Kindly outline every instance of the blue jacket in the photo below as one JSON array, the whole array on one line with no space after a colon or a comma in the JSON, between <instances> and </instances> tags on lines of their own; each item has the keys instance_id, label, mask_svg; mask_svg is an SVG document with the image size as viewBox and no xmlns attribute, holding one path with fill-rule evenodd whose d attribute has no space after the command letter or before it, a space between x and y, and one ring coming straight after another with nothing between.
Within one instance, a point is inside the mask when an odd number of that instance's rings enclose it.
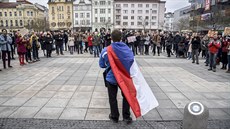
<instances>
[{"instance_id":1,"label":"blue jacket","mask_svg":"<svg viewBox=\"0 0 230 129\"><path fill-rule=\"evenodd\" d=\"M12 38L8 35L7 36L6 40L7 39L6 41L4 37L3 35L4 34L0 35L0 50L5 51L6 51L8 47L8 51L11 51Z\"/></svg>"},{"instance_id":2,"label":"blue jacket","mask_svg":"<svg viewBox=\"0 0 230 129\"><path fill-rule=\"evenodd\" d=\"M103 49L101 53L99 61L99 66L102 68L106 68L107 70L110 66L110 65L107 53L107 47ZM112 70L111 68L106 77L106 81L107 81L112 84L117 84L117 82L114 75L112 71Z\"/></svg>"}]
</instances>

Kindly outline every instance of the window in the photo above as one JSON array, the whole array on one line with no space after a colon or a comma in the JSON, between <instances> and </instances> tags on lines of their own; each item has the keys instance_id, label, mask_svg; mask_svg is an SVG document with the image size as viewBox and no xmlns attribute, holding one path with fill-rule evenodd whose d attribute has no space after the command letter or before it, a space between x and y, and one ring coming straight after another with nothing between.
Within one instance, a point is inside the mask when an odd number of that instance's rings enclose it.
<instances>
[{"instance_id":1,"label":"window","mask_svg":"<svg viewBox=\"0 0 230 129\"><path fill-rule=\"evenodd\" d=\"M134 22L131 22L131 25L134 25Z\"/></svg>"},{"instance_id":2,"label":"window","mask_svg":"<svg viewBox=\"0 0 230 129\"><path fill-rule=\"evenodd\" d=\"M71 18L69 14L68 17L69 20Z\"/></svg>"},{"instance_id":3,"label":"window","mask_svg":"<svg viewBox=\"0 0 230 129\"><path fill-rule=\"evenodd\" d=\"M142 16L138 16L138 20L142 20Z\"/></svg>"},{"instance_id":4,"label":"window","mask_svg":"<svg viewBox=\"0 0 230 129\"><path fill-rule=\"evenodd\" d=\"M90 20L87 20L87 25L90 25Z\"/></svg>"},{"instance_id":5,"label":"window","mask_svg":"<svg viewBox=\"0 0 230 129\"><path fill-rule=\"evenodd\" d=\"M52 15L52 20L55 20L55 15Z\"/></svg>"},{"instance_id":6,"label":"window","mask_svg":"<svg viewBox=\"0 0 230 129\"><path fill-rule=\"evenodd\" d=\"M31 12L31 16L33 16L33 12Z\"/></svg>"},{"instance_id":7,"label":"window","mask_svg":"<svg viewBox=\"0 0 230 129\"><path fill-rule=\"evenodd\" d=\"M5 16L7 17L7 12L5 12Z\"/></svg>"},{"instance_id":8,"label":"window","mask_svg":"<svg viewBox=\"0 0 230 129\"><path fill-rule=\"evenodd\" d=\"M156 20L156 16L152 16L152 19L155 20Z\"/></svg>"},{"instance_id":9,"label":"window","mask_svg":"<svg viewBox=\"0 0 230 129\"><path fill-rule=\"evenodd\" d=\"M30 12L28 10L27 12L27 16L30 16Z\"/></svg>"},{"instance_id":10,"label":"window","mask_svg":"<svg viewBox=\"0 0 230 129\"><path fill-rule=\"evenodd\" d=\"M152 13L155 14L157 13L157 10L152 10Z\"/></svg>"},{"instance_id":11,"label":"window","mask_svg":"<svg viewBox=\"0 0 230 129\"><path fill-rule=\"evenodd\" d=\"M64 11L63 5L62 7L61 5L62 11Z\"/></svg>"},{"instance_id":12,"label":"window","mask_svg":"<svg viewBox=\"0 0 230 129\"><path fill-rule=\"evenodd\" d=\"M105 9L100 9L100 14L105 14Z\"/></svg>"},{"instance_id":13,"label":"window","mask_svg":"<svg viewBox=\"0 0 230 129\"><path fill-rule=\"evenodd\" d=\"M70 12L70 6L67 6L67 12Z\"/></svg>"},{"instance_id":14,"label":"window","mask_svg":"<svg viewBox=\"0 0 230 129\"><path fill-rule=\"evenodd\" d=\"M138 14L142 14L142 10L138 10Z\"/></svg>"},{"instance_id":15,"label":"window","mask_svg":"<svg viewBox=\"0 0 230 129\"><path fill-rule=\"evenodd\" d=\"M135 10L131 10L131 13L134 14L135 12Z\"/></svg>"},{"instance_id":16,"label":"window","mask_svg":"<svg viewBox=\"0 0 230 129\"><path fill-rule=\"evenodd\" d=\"M142 4L138 4L138 7L141 8L142 8Z\"/></svg>"},{"instance_id":17,"label":"window","mask_svg":"<svg viewBox=\"0 0 230 129\"><path fill-rule=\"evenodd\" d=\"M120 19L121 17L122 16L118 15L117 14L116 19Z\"/></svg>"},{"instance_id":18,"label":"window","mask_svg":"<svg viewBox=\"0 0 230 129\"><path fill-rule=\"evenodd\" d=\"M75 18L78 18L78 13L75 13Z\"/></svg>"},{"instance_id":19,"label":"window","mask_svg":"<svg viewBox=\"0 0 230 129\"><path fill-rule=\"evenodd\" d=\"M142 25L142 22L137 22L137 25Z\"/></svg>"},{"instance_id":20,"label":"window","mask_svg":"<svg viewBox=\"0 0 230 129\"><path fill-rule=\"evenodd\" d=\"M152 22L152 25L156 25L156 22Z\"/></svg>"},{"instance_id":21,"label":"window","mask_svg":"<svg viewBox=\"0 0 230 129\"><path fill-rule=\"evenodd\" d=\"M13 26L13 20L10 20L10 26Z\"/></svg>"},{"instance_id":22,"label":"window","mask_svg":"<svg viewBox=\"0 0 230 129\"><path fill-rule=\"evenodd\" d=\"M105 21L105 17L100 17L100 22L104 23Z\"/></svg>"},{"instance_id":23,"label":"window","mask_svg":"<svg viewBox=\"0 0 230 129\"><path fill-rule=\"evenodd\" d=\"M20 10L19 12L19 16L22 16L22 12Z\"/></svg>"},{"instance_id":24,"label":"window","mask_svg":"<svg viewBox=\"0 0 230 129\"><path fill-rule=\"evenodd\" d=\"M80 13L80 18L84 18L84 13Z\"/></svg>"},{"instance_id":25,"label":"window","mask_svg":"<svg viewBox=\"0 0 230 129\"><path fill-rule=\"evenodd\" d=\"M62 14L62 19L64 19L64 14Z\"/></svg>"},{"instance_id":26,"label":"window","mask_svg":"<svg viewBox=\"0 0 230 129\"><path fill-rule=\"evenodd\" d=\"M75 25L78 25L78 20L75 20Z\"/></svg>"},{"instance_id":27,"label":"window","mask_svg":"<svg viewBox=\"0 0 230 129\"><path fill-rule=\"evenodd\" d=\"M123 22L123 25L126 26L128 25L128 22Z\"/></svg>"},{"instance_id":28,"label":"window","mask_svg":"<svg viewBox=\"0 0 230 129\"><path fill-rule=\"evenodd\" d=\"M128 16L123 16L123 19L128 19Z\"/></svg>"},{"instance_id":29,"label":"window","mask_svg":"<svg viewBox=\"0 0 230 129\"><path fill-rule=\"evenodd\" d=\"M144 18L148 20L149 18L149 16L147 16Z\"/></svg>"},{"instance_id":30,"label":"window","mask_svg":"<svg viewBox=\"0 0 230 129\"><path fill-rule=\"evenodd\" d=\"M54 13L54 7L52 7L52 13Z\"/></svg>"},{"instance_id":31,"label":"window","mask_svg":"<svg viewBox=\"0 0 230 129\"><path fill-rule=\"evenodd\" d=\"M149 8L149 4L146 4L146 8Z\"/></svg>"},{"instance_id":32,"label":"window","mask_svg":"<svg viewBox=\"0 0 230 129\"><path fill-rule=\"evenodd\" d=\"M0 12L0 16L2 16L2 12Z\"/></svg>"},{"instance_id":33,"label":"window","mask_svg":"<svg viewBox=\"0 0 230 129\"><path fill-rule=\"evenodd\" d=\"M149 10L146 10L147 15L149 12Z\"/></svg>"},{"instance_id":34,"label":"window","mask_svg":"<svg viewBox=\"0 0 230 129\"><path fill-rule=\"evenodd\" d=\"M6 20L5 22L6 24L6 28L8 25L8 20Z\"/></svg>"},{"instance_id":35,"label":"window","mask_svg":"<svg viewBox=\"0 0 230 129\"><path fill-rule=\"evenodd\" d=\"M116 21L116 25L120 25L120 21Z\"/></svg>"},{"instance_id":36,"label":"window","mask_svg":"<svg viewBox=\"0 0 230 129\"><path fill-rule=\"evenodd\" d=\"M87 13L87 18L90 18L90 13Z\"/></svg>"},{"instance_id":37,"label":"window","mask_svg":"<svg viewBox=\"0 0 230 129\"><path fill-rule=\"evenodd\" d=\"M123 13L126 14L128 13L128 10L123 10Z\"/></svg>"},{"instance_id":38,"label":"window","mask_svg":"<svg viewBox=\"0 0 230 129\"><path fill-rule=\"evenodd\" d=\"M128 4L123 4L123 7L128 7Z\"/></svg>"},{"instance_id":39,"label":"window","mask_svg":"<svg viewBox=\"0 0 230 129\"><path fill-rule=\"evenodd\" d=\"M145 22L145 25L148 26L148 22Z\"/></svg>"},{"instance_id":40,"label":"window","mask_svg":"<svg viewBox=\"0 0 230 129\"><path fill-rule=\"evenodd\" d=\"M18 20L15 20L15 26L18 26Z\"/></svg>"},{"instance_id":41,"label":"window","mask_svg":"<svg viewBox=\"0 0 230 129\"><path fill-rule=\"evenodd\" d=\"M108 9L108 13L111 13L111 9Z\"/></svg>"},{"instance_id":42,"label":"window","mask_svg":"<svg viewBox=\"0 0 230 129\"><path fill-rule=\"evenodd\" d=\"M99 13L98 12L96 8L95 10L95 14Z\"/></svg>"},{"instance_id":43,"label":"window","mask_svg":"<svg viewBox=\"0 0 230 129\"><path fill-rule=\"evenodd\" d=\"M134 16L131 16L131 19L134 20Z\"/></svg>"},{"instance_id":44,"label":"window","mask_svg":"<svg viewBox=\"0 0 230 129\"><path fill-rule=\"evenodd\" d=\"M81 20L80 23L80 25L85 25L85 20Z\"/></svg>"},{"instance_id":45,"label":"window","mask_svg":"<svg viewBox=\"0 0 230 129\"><path fill-rule=\"evenodd\" d=\"M12 16L12 12L10 12L9 15Z\"/></svg>"},{"instance_id":46,"label":"window","mask_svg":"<svg viewBox=\"0 0 230 129\"><path fill-rule=\"evenodd\" d=\"M105 5L107 3L104 1L100 1L100 5Z\"/></svg>"},{"instance_id":47,"label":"window","mask_svg":"<svg viewBox=\"0 0 230 129\"><path fill-rule=\"evenodd\" d=\"M108 5L111 5L111 1L108 1Z\"/></svg>"},{"instance_id":48,"label":"window","mask_svg":"<svg viewBox=\"0 0 230 129\"><path fill-rule=\"evenodd\" d=\"M134 8L136 6L133 4L131 4L131 7Z\"/></svg>"},{"instance_id":49,"label":"window","mask_svg":"<svg viewBox=\"0 0 230 129\"><path fill-rule=\"evenodd\" d=\"M153 4L152 6L153 8L157 8L157 4Z\"/></svg>"},{"instance_id":50,"label":"window","mask_svg":"<svg viewBox=\"0 0 230 129\"><path fill-rule=\"evenodd\" d=\"M97 23L98 22L98 18L96 16L95 18L95 22Z\"/></svg>"},{"instance_id":51,"label":"window","mask_svg":"<svg viewBox=\"0 0 230 129\"><path fill-rule=\"evenodd\" d=\"M3 20L0 21L0 25L2 28L3 24Z\"/></svg>"},{"instance_id":52,"label":"window","mask_svg":"<svg viewBox=\"0 0 230 129\"><path fill-rule=\"evenodd\" d=\"M97 5L98 5L98 2L96 0L94 4Z\"/></svg>"},{"instance_id":53,"label":"window","mask_svg":"<svg viewBox=\"0 0 230 129\"><path fill-rule=\"evenodd\" d=\"M14 12L14 16L17 16L17 12Z\"/></svg>"},{"instance_id":54,"label":"window","mask_svg":"<svg viewBox=\"0 0 230 129\"><path fill-rule=\"evenodd\" d=\"M111 17L108 17L108 22L111 22Z\"/></svg>"},{"instance_id":55,"label":"window","mask_svg":"<svg viewBox=\"0 0 230 129\"><path fill-rule=\"evenodd\" d=\"M116 4L116 7L120 8L122 6L120 4Z\"/></svg>"},{"instance_id":56,"label":"window","mask_svg":"<svg viewBox=\"0 0 230 129\"><path fill-rule=\"evenodd\" d=\"M23 26L23 23L21 19L20 22L20 26Z\"/></svg>"}]
</instances>

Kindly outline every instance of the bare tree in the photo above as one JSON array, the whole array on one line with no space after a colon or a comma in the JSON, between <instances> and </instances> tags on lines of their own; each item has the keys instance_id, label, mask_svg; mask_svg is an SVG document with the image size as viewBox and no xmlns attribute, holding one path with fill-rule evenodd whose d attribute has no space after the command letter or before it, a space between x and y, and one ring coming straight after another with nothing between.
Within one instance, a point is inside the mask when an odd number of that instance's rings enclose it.
<instances>
[{"instance_id":1,"label":"bare tree","mask_svg":"<svg viewBox=\"0 0 230 129\"><path fill-rule=\"evenodd\" d=\"M180 30L178 31L190 29L189 22L189 18L181 18L181 20L180 18L176 24L176 27Z\"/></svg>"}]
</instances>

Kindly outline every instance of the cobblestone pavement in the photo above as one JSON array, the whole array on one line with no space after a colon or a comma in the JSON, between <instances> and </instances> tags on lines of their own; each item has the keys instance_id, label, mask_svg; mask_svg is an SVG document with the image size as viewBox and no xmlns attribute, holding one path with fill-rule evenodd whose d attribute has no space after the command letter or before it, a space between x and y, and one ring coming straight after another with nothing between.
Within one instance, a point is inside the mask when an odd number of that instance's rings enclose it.
<instances>
[{"instance_id":1,"label":"cobblestone pavement","mask_svg":"<svg viewBox=\"0 0 230 129\"><path fill-rule=\"evenodd\" d=\"M89 120L108 120L109 108L107 89L104 87L102 75L103 69L100 69L98 65L98 58L94 58L89 55L70 55L66 52L64 56L55 56L52 58L41 58L41 61L21 67L17 60L13 61L14 68L1 71L0 74L0 118L28 118L29 121L40 119L64 120L79 120L84 123L82 120L86 120L90 122ZM144 119L150 121L174 121L183 119L183 112L185 105L191 101L199 101L206 105L209 109L210 115L209 120L230 120L230 74L226 73L218 67L216 73L207 71L208 68L203 65L204 60L200 60L200 65L192 64L191 60L171 58L169 59L164 56L136 56L136 59L144 76L159 102L159 106L144 116ZM120 93L118 97L119 106L121 109L121 102L122 98ZM144 123L140 117L136 122ZM16 120L14 119L6 119L9 120Z\"/></svg>"}]
</instances>

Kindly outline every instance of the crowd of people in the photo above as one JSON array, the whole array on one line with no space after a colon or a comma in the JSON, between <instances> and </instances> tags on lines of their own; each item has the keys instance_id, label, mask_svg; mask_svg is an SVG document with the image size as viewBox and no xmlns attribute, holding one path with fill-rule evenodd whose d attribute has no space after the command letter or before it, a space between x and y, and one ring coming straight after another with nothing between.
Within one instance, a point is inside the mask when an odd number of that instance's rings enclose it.
<instances>
[{"instance_id":1,"label":"crowd of people","mask_svg":"<svg viewBox=\"0 0 230 129\"><path fill-rule=\"evenodd\" d=\"M208 70L216 71L216 66L222 62L222 69L227 70L226 72L230 73L230 37L222 36L221 35L210 37L207 35L203 35L195 33L179 33L161 32L155 31L151 32L137 31L129 31L123 28L122 33L122 42L126 43L130 48L133 52L134 55L155 55L159 56L165 52L168 58L174 55L178 58L185 58L189 60L192 59L192 63L199 64L199 58L204 58L206 66L210 66ZM0 45L1 55L3 63L3 68L6 69L6 61L8 61L8 67L12 69L11 63L11 59L14 59L15 51L17 51L19 62L22 66L26 64L36 62L40 60L39 55L39 48L43 51L44 56L48 58L52 57L52 53L56 52L57 55L64 55L64 51L69 51L72 56L75 53L80 54L89 53L95 57L99 57L100 54L103 48L108 46L112 43L111 34L111 29L107 30L103 29L99 31L89 32L90 31L82 32L65 32L61 31L55 32L42 32L38 33L32 32L22 35L19 31L12 34L8 34L6 29L3 29L0 38Z\"/></svg>"}]
</instances>

